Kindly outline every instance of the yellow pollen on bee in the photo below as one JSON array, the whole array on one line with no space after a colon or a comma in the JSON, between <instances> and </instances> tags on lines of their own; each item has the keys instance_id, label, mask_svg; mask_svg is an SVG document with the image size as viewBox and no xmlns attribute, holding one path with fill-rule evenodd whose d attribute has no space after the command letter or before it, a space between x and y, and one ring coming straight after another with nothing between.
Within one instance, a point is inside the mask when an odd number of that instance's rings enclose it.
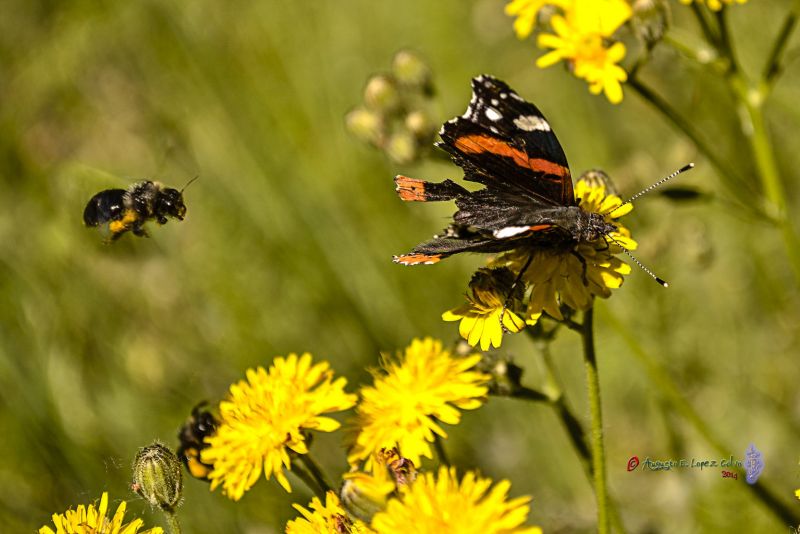
<instances>
[{"instance_id":1,"label":"yellow pollen on bee","mask_svg":"<svg viewBox=\"0 0 800 534\"><path fill-rule=\"evenodd\" d=\"M112 221L109 224L109 230L114 234L118 234L130 230L130 229L134 222L138 220L138 215L135 210L127 209L124 213L121 219Z\"/></svg>"}]
</instances>

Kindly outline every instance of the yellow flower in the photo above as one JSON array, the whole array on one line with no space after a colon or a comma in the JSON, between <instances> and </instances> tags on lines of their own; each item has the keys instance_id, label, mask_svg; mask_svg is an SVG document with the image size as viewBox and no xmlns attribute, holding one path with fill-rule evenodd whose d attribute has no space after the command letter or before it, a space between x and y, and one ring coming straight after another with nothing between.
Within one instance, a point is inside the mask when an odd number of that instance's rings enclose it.
<instances>
[{"instance_id":1,"label":"yellow flower","mask_svg":"<svg viewBox=\"0 0 800 534\"><path fill-rule=\"evenodd\" d=\"M735 3L739 4L743 4L747 2L747 0L696 0L697 3L703 3L707 4L708 8L714 11L718 11L722 9L723 5L726 4L730 5ZM687 5L691 4L694 0L680 0L683 4Z\"/></svg>"},{"instance_id":2,"label":"yellow flower","mask_svg":"<svg viewBox=\"0 0 800 534\"><path fill-rule=\"evenodd\" d=\"M621 82L627 81L627 72L617 64L624 58L626 50L622 43L617 42L607 46L608 40L621 25L631 17L632 10L625 0L575 0L571 8L566 10L566 16L555 15L550 21L555 34L543 34L538 37L539 47L554 49L537 59L537 66L545 68L563 60L569 63L576 77L586 80L592 93L597 94L604 92L609 101L615 104L621 102L623 97Z\"/></svg>"},{"instance_id":3,"label":"yellow flower","mask_svg":"<svg viewBox=\"0 0 800 534\"><path fill-rule=\"evenodd\" d=\"M224 494L237 501L259 478L263 470L267 480L274 474L276 479L287 492L292 491L283 469L291 469L289 450L297 454L308 454L305 432L311 430L330 432L339 428L340 423L322 414L349 409L355 404L356 396L344 392L346 381L343 377L335 380L327 362L313 364L310 354L290 354L287 358L277 357L268 371L261 367L247 370L246 379L231 386L228 400L221 402L219 407L220 419L216 434L205 439L209 446L201 451L201 458L204 463L213 464L213 469L209 475L212 491L222 483Z\"/></svg>"},{"instance_id":4,"label":"yellow flower","mask_svg":"<svg viewBox=\"0 0 800 534\"><path fill-rule=\"evenodd\" d=\"M633 251L638 245L630 236L630 232L616 220L632 210L632 204L622 205L622 200L616 195L606 194L606 186L601 182L594 183L581 179L575 185L575 195L581 208L589 212L605 214L606 221L614 223L617 227L615 231L592 242L581 242L573 250L561 250L539 249L532 252L528 249L515 249L499 256L493 262L493 266L505 266L518 273L533 253L533 258L523 277L525 284L531 288L527 307L526 320L529 324L534 324L543 311L560 320L564 319L559 306L563 304L575 310L585 310L591 307L593 297L609 298L612 289L620 287L626 274L630 273L631 267L614 256L622 252L621 246Z\"/></svg>"},{"instance_id":5,"label":"yellow flower","mask_svg":"<svg viewBox=\"0 0 800 534\"><path fill-rule=\"evenodd\" d=\"M459 328L459 333L473 347L480 342L481 350L488 350L490 346L495 347L500 347L504 330L515 333L521 330L525 323L518 315L505 307L515 276L507 269L480 269L473 276L470 282L471 295L466 295L468 302L443 314L442 319L446 321L460 321Z\"/></svg>"},{"instance_id":6,"label":"yellow flower","mask_svg":"<svg viewBox=\"0 0 800 534\"><path fill-rule=\"evenodd\" d=\"M311 502L309 510L297 504L292 506L301 513L303 517L291 520L286 524L285 534L367 534L372 532L364 523L357 519L351 519L334 492L330 491L326 493L326 502L324 506L318 497L314 497Z\"/></svg>"},{"instance_id":7,"label":"yellow flower","mask_svg":"<svg viewBox=\"0 0 800 534\"><path fill-rule=\"evenodd\" d=\"M430 472L420 476L414 484L402 491L400 497L390 501L386 510L375 515L371 527L379 534L433 534L448 533L471 534L541 534L541 528L523 526L530 510L530 497L523 497L507 500L510 483L504 479L492 487L492 480L480 477L475 472L467 472L461 482L457 479L455 468L440 467L438 476Z\"/></svg>"},{"instance_id":8,"label":"yellow flower","mask_svg":"<svg viewBox=\"0 0 800 534\"><path fill-rule=\"evenodd\" d=\"M561 7L565 7L571 4L572 0L513 0L505 6L505 13L510 16L515 16L517 17L513 24L515 32L519 39L523 39L529 36L533 29L539 10L546 5L551 5Z\"/></svg>"},{"instance_id":9,"label":"yellow flower","mask_svg":"<svg viewBox=\"0 0 800 534\"><path fill-rule=\"evenodd\" d=\"M143 525L143 520L137 519L124 525L122 523L126 508L126 501L121 501L112 519L107 518L108 504L108 494L104 491L97 509L93 503L86 507L80 504L76 510L68 510L63 514L53 514L52 519L56 529L55 531L48 526L44 526L39 529L38 534L162 534L163 530L159 526L146 531L138 532Z\"/></svg>"},{"instance_id":10,"label":"yellow flower","mask_svg":"<svg viewBox=\"0 0 800 534\"><path fill-rule=\"evenodd\" d=\"M484 384L490 379L489 375L472 370L481 358L479 354L462 358L451 355L449 351L443 350L440 341L428 338L421 340L416 338L397 361L385 361L384 366L386 373L375 374L374 386L362 388L355 423L358 433L348 458L351 464L366 460L368 470L372 465L371 455L384 448L398 447L400 454L418 466L422 457L432 458L431 444L434 440L434 434L444 438L448 436L438 423L457 424L460 420L460 410L476 409L481 406L488 391Z\"/></svg>"}]
</instances>

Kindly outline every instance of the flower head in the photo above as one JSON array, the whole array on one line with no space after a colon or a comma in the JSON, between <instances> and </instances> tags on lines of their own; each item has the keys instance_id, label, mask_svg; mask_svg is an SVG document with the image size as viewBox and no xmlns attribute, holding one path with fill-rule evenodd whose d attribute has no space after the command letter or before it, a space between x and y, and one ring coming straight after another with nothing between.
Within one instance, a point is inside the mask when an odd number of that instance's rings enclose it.
<instances>
[{"instance_id":1,"label":"flower head","mask_svg":"<svg viewBox=\"0 0 800 534\"><path fill-rule=\"evenodd\" d=\"M443 314L442 319L446 321L460 321L459 328L460 335L472 346L480 344L482 350L488 350L490 346L497 347L501 345L504 330L516 333L524 327L524 321L506 306L514 280L514 275L508 268L480 269L473 276L470 282L470 294L466 295L468 302ZM516 292L523 286L519 285Z\"/></svg>"},{"instance_id":2,"label":"flower head","mask_svg":"<svg viewBox=\"0 0 800 534\"><path fill-rule=\"evenodd\" d=\"M738 4L743 4L747 2L747 0L680 0L681 3L688 5L695 1L700 4L705 3L708 7L710 9L714 11L720 11L724 5L731 5L735 3Z\"/></svg>"},{"instance_id":3,"label":"flower head","mask_svg":"<svg viewBox=\"0 0 800 534\"><path fill-rule=\"evenodd\" d=\"M622 43L616 42L609 45L609 39L632 15L631 7L623 0L574 0L563 16L557 14L551 18L551 25L555 34L543 34L538 37L539 47L553 49L537 60L537 66L544 68L563 60L568 62L575 76L588 81L590 91L594 94L604 92L609 101L615 104L621 102L623 97L621 85L627 78L625 70L617 64L624 58L626 50Z\"/></svg>"},{"instance_id":4,"label":"flower head","mask_svg":"<svg viewBox=\"0 0 800 534\"><path fill-rule=\"evenodd\" d=\"M422 340L416 339L395 362L388 360L384 363L385 373L376 373L373 386L362 388L355 423L357 433L348 460L351 464L366 460L368 470L372 465L371 455L384 448L398 447L400 454L418 466L422 457L432 458L431 444L435 436L447 437L439 423L456 424L460 421L460 410L476 409L481 406L487 393L486 382L490 377L473 369L480 360L480 354L460 358L443 349L440 341L427 338Z\"/></svg>"},{"instance_id":5,"label":"flower head","mask_svg":"<svg viewBox=\"0 0 800 534\"><path fill-rule=\"evenodd\" d=\"M225 495L237 501L258 479L263 471L268 480L274 474L277 481L290 493L291 488L283 470L291 467L289 451L299 454L308 454L305 432L312 430L330 432L341 426L337 421L322 414L345 410L355 405L356 396L344 392L346 381L343 377L335 380L327 362L313 364L310 354L290 354L287 358L277 357L268 371L261 367L247 370L246 379L231 386L228 400L221 402L219 408L220 415L219 426L215 435L207 438L208 447L201 452L201 460L214 466L209 476L212 490L222 484Z\"/></svg>"},{"instance_id":6,"label":"flower head","mask_svg":"<svg viewBox=\"0 0 800 534\"><path fill-rule=\"evenodd\" d=\"M505 6L505 13L510 16L515 16L514 26L514 30L519 39L527 38L532 32L537 16L542 8L547 5L559 6L563 8L571 4L572 0L513 0Z\"/></svg>"},{"instance_id":7,"label":"flower head","mask_svg":"<svg viewBox=\"0 0 800 534\"><path fill-rule=\"evenodd\" d=\"M630 273L630 266L614 256L622 251L622 247L633 251L638 245L630 236L630 232L616 220L632 210L632 204L624 204L618 195L607 194L605 184L600 180L581 180L576 183L575 196L584 211L603 214L605 219L616 226L616 230L591 242L581 242L571 249L534 249L518 248L498 256L491 264L498 266L505 266L518 273L530 258L530 263L522 278L530 289L525 320L532 325L544 311L556 319L563 320L560 306L564 305L574 310L585 310L591 307L593 297L608 298L612 289L620 287L626 274Z\"/></svg>"},{"instance_id":8,"label":"flower head","mask_svg":"<svg viewBox=\"0 0 800 534\"><path fill-rule=\"evenodd\" d=\"M312 499L309 510L297 504L292 506L301 513L303 517L288 521L285 530L286 534L364 534L372 532L364 523L359 520L350 517L334 492L330 491L326 493L325 506L316 496Z\"/></svg>"},{"instance_id":9,"label":"flower head","mask_svg":"<svg viewBox=\"0 0 800 534\"><path fill-rule=\"evenodd\" d=\"M126 502L122 501L111 519L107 517L108 507L108 493L104 492L97 507L93 504L86 506L80 504L76 510L68 510L63 514L53 514L52 518L56 531L48 526L44 526L39 529L39 534L162 534L163 530L159 526L145 531L138 531L143 525L142 519L136 519L129 523L123 525L123 520L126 509Z\"/></svg>"},{"instance_id":10,"label":"flower head","mask_svg":"<svg viewBox=\"0 0 800 534\"><path fill-rule=\"evenodd\" d=\"M444 532L456 532L460 534L541 534L541 528L523 526L530 509L528 496L507 500L510 483L504 480L492 486L492 480L481 477L473 472L468 472L459 482L454 468L441 467L437 475L431 472L423 474L411 485L401 492L400 497L389 501L386 511L375 514L371 526L377 533L437 534Z\"/></svg>"}]
</instances>

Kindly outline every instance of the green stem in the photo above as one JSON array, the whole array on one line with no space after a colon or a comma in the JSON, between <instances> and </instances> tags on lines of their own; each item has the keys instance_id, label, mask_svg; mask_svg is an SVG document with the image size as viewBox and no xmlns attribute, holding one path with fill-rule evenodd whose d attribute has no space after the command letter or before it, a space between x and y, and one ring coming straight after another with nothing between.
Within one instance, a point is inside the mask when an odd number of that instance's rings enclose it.
<instances>
[{"instance_id":1,"label":"green stem","mask_svg":"<svg viewBox=\"0 0 800 534\"><path fill-rule=\"evenodd\" d=\"M798 13L800 10L800 0L796 0L792 9L788 13L774 44L772 48L764 69L762 77L763 83L762 92L765 96L771 89L775 81L783 69L782 60L785 49L791 35L797 25L799 18Z\"/></svg>"},{"instance_id":2,"label":"green stem","mask_svg":"<svg viewBox=\"0 0 800 534\"><path fill-rule=\"evenodd\" d=\"M512 397L535 402L547 402L553 409L567 432L573 448L577 453L585 474L590 484L594 481L591 451L588 446L584 429L579 420L569 407L563 394L563 388L555 372L548 343L534 337L531 328L526 329L540 350L545 368L545 385L543 389L546 393L523 386L519 387L512 393ZM608 506L611 522L615 531L621 533L626 533L619 511L613 500L608 498Z\"/></svg>"},{"instance_id":3,"label":"green stem","mask_svg":"<svg viewBox=\"0 0 800 534\"><path fill-rule=\"evenodd\" d=\"M444 447L443 440L438 434L434 434L434 446L438 458L440 463L446 465L450 465L446 451Z\"/></svg>"},{"instance_id":4,"label":"green stem","mask_svg":"<svg viewBox=\"0 0 800 534\"><path fill-rule=\"evenodd\" d=\"M632 354L644 368L649 380L672 407L678 413L689 422L703 439L722 456L727 456L731 449L723 444L722 440L715 435L711 429L686 399L672 380L667 369L658 361L650 356L617 318L606 309L604 313L604 321L617 331L631 350ZM775 493L758 481L752 485L748 484L736 485L740 487L745 487L750 491L774 514L785 524L800 524L800 513L796 512L794 507L787 504Z\"/></svg>"},{"instance_id":5,"label":"green stem","mask_svg":"<svg viewBox=\"0 0 800 534\"><path fill-rule=\"evenodd\" d=\"M292 471L297 477L301 479L306 486L319 498L324 501L326 493L325 489L323 488L306 468L304 462L300 462L299 459L293 466Z\"/></svg>"},{"instance_id":6,"label":"green stem","mask_svg":"<svg viewBox=\"0 0 800 534\"><path fill-rule=\"evenodd\" d=\"M720 34L719 44L719 48L724 56L729 60L729 70L730 74L735 74L741 72L734 52L733 45L730 35L727 19L727 10L723 7L720 11L716 12L716 17Z\"/></svg>"},{"instance_id":7,"label":"green stem","mask_svg":"<svg viewBox=\"0 0 800 534\"><path fill-rule=\"evenodd\" d=\"M164 510L165 515L167 520L167 523L170 534L181 534L181 529L175 511L170 511Z\"/></svg>"},{"instance_id":8,"label":"green stem","mask_svg":"<svg viewBox=\"0 0 800 534\"><path fill-rule=\"evenodd\" d=\"M593 308L589 308L584 315L582 336L591 421L591 444L594 485L597 503L598 525L598 534L605 534L609 532L608 498L606 483L605 455L603 437L602 411L599 378L594 344L593 323Z\"/></svg>"},{"instance_id":9,"label":"green stem","mask_svg":"<svg viewBox=\"0 0 800 534\"><path fill-rule=\"evenodd\" d=\"M695 16L707 41L714 46L717 47L719 43L719 36L714 28L713 29L703 10L699 4L692 2L691 8Z\"/></svg>"},{"instance_id":10,"label":"green stem","mask_svg":"<svg viewBox=\"0 0 800 534\"><path fill-rule=\"evenodd\" d=\"M777 219L782 231L786 248L796 275L800 280L800 243L788 216L785 191L780 176L773 148L766 126L761 102L753 102L752 99L746 99L743 103L752 124L752 131L748 137L751 143L751 147L767 199L777 212Z\"/></svg>"},{"instance_id":11,"label":"green stem","mask_svg":"<svg viewBox=\"0 0 800 534\"><path fill-rule=\"evenodd\" d=\"M716 169L719 174L724 178L738 181L742 181L735 169L719 156L719 151L704 140L700 134L691 123L687 120L665 100L658 95L638 78L633 77L625 84L635 91L642 98L648 102L694 143L697 148Z\"/></svg>"},{"instance_id":12,"label":"green stem","mask_svg":"<svg viewBox=\"0 0 800 534\"><path fill-rule=\"evenodd\" d=\"M319 466L308 453L303 455L299 455L299 459L311 475L321 490L323 495L319 498L324 499L324 495L331 490L331 486L326 482L324 474Z\"/></svg>"}]
</instances>

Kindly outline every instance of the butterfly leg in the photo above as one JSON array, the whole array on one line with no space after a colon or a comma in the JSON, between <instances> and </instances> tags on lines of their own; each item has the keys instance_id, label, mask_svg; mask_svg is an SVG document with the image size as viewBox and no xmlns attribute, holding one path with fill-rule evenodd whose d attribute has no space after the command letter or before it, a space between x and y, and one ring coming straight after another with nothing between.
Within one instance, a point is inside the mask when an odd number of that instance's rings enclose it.
<instances>
[{"instance_id":1,"label":"butterfly leg","mask_svg":"<svg viewBox=\"0 0 800 534\"><path fill-rule=\"evenodd\" d=\"M503 306L503 309L501 315L501 325L504 333L508 333L506 328L502 321L508 308L512 301L518 285L521 281L525 273L530 266L532 262L534 254L532 251L522 268L515 278L511 286L508 294Z\"/></svg>"},{"instance_id":2,"label":"butterfly leg","mask_svg":"<svg viewBox=\"0 0 800 534\"><path fill-rule=\"evenodd\" d=\"M582 280L585 287L589 285L588 281L587 272L587 263L584 257L574 250L571 250L571 254L575 256L582 265Z\"/></svg>"}]
</instances>

